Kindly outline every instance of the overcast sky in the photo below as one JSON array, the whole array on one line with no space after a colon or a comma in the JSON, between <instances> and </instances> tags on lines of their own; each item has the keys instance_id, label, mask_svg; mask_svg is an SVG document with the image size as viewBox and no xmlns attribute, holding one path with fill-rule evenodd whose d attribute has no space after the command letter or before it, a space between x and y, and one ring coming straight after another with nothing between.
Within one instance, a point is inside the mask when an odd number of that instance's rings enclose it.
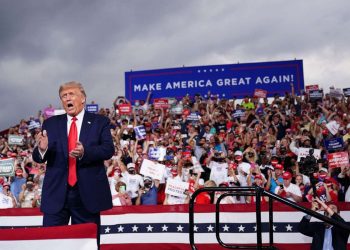
<instances>
[{"instance_id":1,"label":"overcast sky","mask_svg":"<svg viewBox=\"0 0 350 250\"><path fill-rule=\"evenodd\" d=\"M318 84L326 89L331 85L341 88L350 86L350 1L300 0L289 1L273 0L219 0L177 1L155 0L107 0L48 0L0 0L0 131L18 123L21 118L27 119L49 104L59 108L58 87L61 83L76 79L84 84L88 97L88 103L92 100L104 107L110 107L115 97L124 94L124 71L155 69L173 67L224 64L278 60L304 59L304 78L306 84Z\"/></svg>"}]
</instances>

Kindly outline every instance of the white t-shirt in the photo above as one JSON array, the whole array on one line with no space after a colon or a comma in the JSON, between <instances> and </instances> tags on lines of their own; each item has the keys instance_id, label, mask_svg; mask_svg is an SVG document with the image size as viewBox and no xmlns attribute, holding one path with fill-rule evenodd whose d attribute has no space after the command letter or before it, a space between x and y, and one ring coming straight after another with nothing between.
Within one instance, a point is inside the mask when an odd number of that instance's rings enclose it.
<instances>
[{"instance_id":1,"label":"white t-shirt","mask_svg":"<svg viewBox=\"0 0 350 250\"><path fill-rule=\"evenodd\" d=\"M292 183L289 183L291 184L287 187L286 187L283 185L285 191L288 192L289 192L298 196L302 197L302 196L300 188L296 185ZM280 189L280 186L277 186L275 189L275 194L277 194ZM285 197L289 200L296 202L293 198L294 197Z\"/></svg>"},{"instance_id":2,"label":"white t-shirt","mask_svg":"<svg viewBox=\"0 0 350 250\"><path fill-rule=\"evenodd\" d=\"M0 193L0 209L12 208L13 207L12 198L2 193Z\"/></svg>"},{"instance_id":3,"label":"white t-shirt","mask_svg":"<svg viewBox=\"0 0 350 250\"><path fill-rule=\"evenodd\" d=\"M246 173L247 174L249 174L251 166L249 163L245 162L240 162L242 163L238 164L238 168L237 166L238 172L242 171Z\"/></svg>"},{"instance_id":4,"label":"white t-shirt","mask_svg":"<svg viewBox=\"0 0 350 250\"><path fill-rule=\"evenodd\" d=\"M208 167L209 168L211 169L210 178L210 180L212 180L218 185L221 183L226 181L227 180L228 172L228 165L226 162L222 163L211 161Z\"/></svg>"},{"instance_id":5,"label":"white t-shirt","mask_svg":"<svg viewBox=\"0 0 350 250\"><path fill-rule=\"evenodd\" d=\"M143 179L142 176L137 174L133 175L132 175L127 172L123 172L122 175L123 178L122 178L126 184L126 191L131 193L131 198L134 198L138 196L138 191L140 186L143 187L144 185Z\"/></svg>"}]
</instances>

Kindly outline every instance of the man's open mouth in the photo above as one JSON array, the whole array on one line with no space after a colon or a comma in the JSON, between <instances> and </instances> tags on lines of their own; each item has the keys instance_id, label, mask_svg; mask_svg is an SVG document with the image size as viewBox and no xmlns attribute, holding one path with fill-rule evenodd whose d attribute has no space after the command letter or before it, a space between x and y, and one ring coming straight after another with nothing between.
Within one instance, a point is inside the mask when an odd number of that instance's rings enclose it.
<instances>
[{"instance_id":1,"label":"man's open mouth","mask_svg":"<svg viewBox=\"0 0 350 250\"><path fill-rule=\"evenodd\" d=\"M70 103L68 104L67 105L68 109L69 108L73 107L73 105L74 104Z\"/></svg>"}]
</instances>

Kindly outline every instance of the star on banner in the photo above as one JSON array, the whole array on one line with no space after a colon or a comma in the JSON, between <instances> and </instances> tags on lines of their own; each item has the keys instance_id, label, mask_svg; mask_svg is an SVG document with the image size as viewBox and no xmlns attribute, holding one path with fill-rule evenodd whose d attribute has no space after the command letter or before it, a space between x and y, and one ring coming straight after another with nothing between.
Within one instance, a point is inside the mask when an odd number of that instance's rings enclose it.
<instances>
[{"instance_id":1,"label":"star on banner","mask_svg":"<svg viewBox=\"0 0 350 250\"><path fill-rule=\"evenodd\" d=\"M164 224L162 228L163 233L164 231L168 231L168 226L167 226Z\"/></svg>"},{"instance_id":2,"label":"star on banner","mask_svg":"<svg viewBox=\"0 0 350 250\"><path fill-rule=\"evenodd\" d=\"M107 227L106 229L105 227L105 233L110 233L111 228Z\"/></svg>"},{"instance_id":3,"label":"star on banner","mask_svg":"<svg viewBox=\"0 0 350 250\"><path fill-rule=\"evenodd\" d=\"M292 227L289 223L286 227L286 231L292 231L293 225Z\"/></svg>"},{"instance_id":4,"label":"star on banner","mask_svg":"<svg viewBox=\"0 0 350 250\"><path fill-rule=\"evenodd\" d=\"M183 232L183 230L184 226L183 228L180 224L177 228L178 233L179 231Z\"/></svg>"},{"instance_id":5,"label":"star on banner","mask_svg":"<svg viewBox=\"0 0 350 250\"><path fill-rule=\"evenodd\" d=\"M153 228L150 224L147 228L146 226L147 230L147 232L152 232Z\"/></svg>"},{"instance_id":6,"label":"star on banner","mask_svg":"<svg viewBox=\"0 0 350 250\"><path fill-rule=\"evenodd\" d=\"M273 231L276 231L277 226L273 225Z\"/></svg>"},{"instance_id":7,"label":"star on banner","mask_svg":"<svg viewBox=\"0 0 350 250\"><path fill-rule=\"evenodd\" d=\"M240 232L244 232L245 227L242 226L244 225L241 225L238 227L239 231Z\"/></svg>"},{"instance_id":8,"label":"star on banner","mask_svg":"<svg viewBox=\"0 0 350 250\"><path fill-rule=\"evenodd\" d=\"M213 232L213 228L215 228L211 225L210 224L207 228L209 233L210 231Z\"/></svg>"},{"instance_id":9,"label":"star on banner","mask_svg":"<svg viewBox=\"0 0 350 250\"><path fill-rule=\"evenodd\" d=\"M253 227L255 232L257 231L257 226L255 226Z\"/></svg>"},{"instance_id":10,"label":"star on banner","mask_svg":"<svg viewBox=\"0 0 350 250\"><path fill-rule=\"evenodd\" d=\"M118 232L123 232L124 228L124 227L120 225L118 228Z\"/></svg>"},{"instance_id":11,"label":"star on banner","mask_svg":"<svg viewBox=\"0 0 350 250\"><path fill-rule=\"evenodd\" d=\"M199 227L195 225L194 224L194 228L193 228L195 232L198 232Z\"/></svg>"},{"instance_id":12,"label":"star on banner","mask_svg":"<svg viewBox=\"0 0 350 250\"><path fill-rule=\"evenodd\" d=\"M225 224L224 228L223 226L223 231L227 231L228 232L229 231L229 227Z\"/></svg>"},{"instance_id":13,"label":"star on banner","mask_svg":"<svg viewBox=\"0 0 350 250\"><path fill-rule=\"evenodd\" d=\"M138 230L138 228L135 224L132 228L133 232L137 232Z\"/></svg>"}]
</instances>

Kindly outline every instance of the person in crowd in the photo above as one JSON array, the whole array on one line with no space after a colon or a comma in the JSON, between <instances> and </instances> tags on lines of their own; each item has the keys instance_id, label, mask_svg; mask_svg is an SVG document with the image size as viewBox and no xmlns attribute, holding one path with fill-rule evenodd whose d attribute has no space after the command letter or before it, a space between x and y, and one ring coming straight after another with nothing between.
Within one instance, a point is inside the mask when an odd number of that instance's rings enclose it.
<instances>
[{"instance_id":1,"label":"person in crowd","mask_svg":"<svg viewBox=\"0 0 350 250\"><path fill-rule=\"evenodd\" d=\"M136 164L131 162L127 164L126 168L124 164L118 157L118 163L120 167L122 174L121 173L122 176L121 181L122 179L125 183L127 188L126 192L129 192L132 200L132 204L135 205L139 192L137 191L144 186L144 184L142 176L137 173L136 172L135 165Z\"/></svg>"},{"instance_id":2,"label":"person in crowd","mask_svg":"<svg viewBox=\"0 0 350 250\"><path fill-rule=\"evenodd\" d=\"M22 190L22 186L26 183L26 179L27 175L25 171L23 169L19 168L18 167L15 171L15 176L11 178L11 190L13 194L17 201L18 199L19 201L19 195Z\"/></svg>"},{"instance_id":3,"label":"person in crowd","mask_svg":"<svg viewBox=\"0 0 350 250\"><path fill-rule=\"evenodd\" d=\"M291 173L286 171L282 175L283 180L283 184L276 187L275 192L277 194L284 198L288 199L295 202L301 202L302 200L302 195L299 187L291 182L292 178L292 174Z\"/></svg>"},{"instance_id":4,"label":"person in crowd","mask_svg":"<svg viewBox=\"0 0 350 250\"><path fill-rule=\"evenodd\" d=\"M116 183L115 188L116 194L112 195L112 198L113 206L131 206L132 204L132 200L130 195L128 194L131 193L127 191L127 187L125 183L121 181L120 181Z\"/></svg>"},{"instance_id":5,"label":"person in crowd","mask_svg":"<svg viewBox=\"0 0 350 250\"><path fill-rule=\"evenodd\" d=\"M137 197L135 205L157 205L157 195L159 184L159 180L154 180L150 177L149 176L145 176L143 180L144 184L144 186L138 190L138 197Z\"/></svg>"},{"instance_id":6,"label":"person in crowd","mask_svg":"<svg viewBox=\"0 0 350 250\"><path fill-rule=\"evenodd\" d=\"M34 188L35 186L32 178L30 177L28 177L25 184L22 185L22 190L19 195L19 203L21 208L32 208L33 206L33 202L35 194Z\"/></svg>"},{"instance_id":7,"label":"person in crowd","mask_svg":"<svg viewBox=\"0 0 350 250\"><path fill-rule=\"evenodd\" d=\"M17 202L14 196L10 190L10 184L5 182L5 183L2 184L3 189L2 190L0 193L0 209L13 208L14 208L17 206Z\"/></svg>"},{"instance_id":8,"label":"person in crowd","mask_svg":"<svg viewBox=\"0 0 350 250\"><path fill-rule=\"evenodd\" d=\"M347 249L347 244L349 235L348 231L339 227L333 226L323 222L310 222L312 216L308 215L305 215L300 222L298 226L299 232L307 236L312 237L312 241L310 249L313 250L326 249L343 250ZM329 217L337 221L345 222L343 218L339 215L340 213L338 207L334 204L330 204L328 205L317 197L312 202L311 210L316 211L323 211L325 216Z\"/></svg>"}]
</instances>

